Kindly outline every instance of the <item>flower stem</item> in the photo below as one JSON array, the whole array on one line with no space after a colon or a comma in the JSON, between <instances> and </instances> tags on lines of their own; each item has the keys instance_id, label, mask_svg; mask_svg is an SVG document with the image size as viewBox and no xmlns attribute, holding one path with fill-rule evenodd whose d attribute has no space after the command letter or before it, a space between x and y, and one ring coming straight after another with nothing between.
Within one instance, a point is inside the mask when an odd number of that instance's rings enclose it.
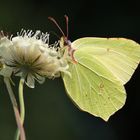
<instances>
[{"instance_id":1,"label":"flower stem","mask_svg":"<svg viewBox=\"0 0 140 140\"><path fill-rule=\"evenodd\" d=\"M22 76L19 83L19 96L20 110L20 115L22 126L24 124L25 114L25 107L24 102L23 89L24 84L25 80ZM16 135L15 140L19 140L20 133L19 128L16 133Z\"/></svg>"},{"instance_id":2,"label":"flower stem","mask_svg":"<svg viewBox=\"0 0 140 140\"><path fill-rule=\"evenodd\" d=\"M25 139L25 134L24 130L20 116L17 104L16 99L11 86L10 79L8 77L4 77L4 81L8 91L10 98L13 108L15 116L16 121L18 128L18 129L20 133L20 138L21 140L25 140L26 138Z\"/></svg>"}]
</instances>

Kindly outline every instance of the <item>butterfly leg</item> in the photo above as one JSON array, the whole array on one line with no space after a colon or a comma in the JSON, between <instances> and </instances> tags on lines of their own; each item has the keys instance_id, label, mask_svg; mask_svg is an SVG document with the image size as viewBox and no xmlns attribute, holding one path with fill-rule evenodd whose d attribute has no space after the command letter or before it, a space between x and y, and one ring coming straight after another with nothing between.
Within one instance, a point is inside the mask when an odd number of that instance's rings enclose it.
<instances>
[{"instance_id":1,"label":"butterfly leg","mask_svg":"<svg viewBox=\"0 0 140 140\"><path fill-rule=\"evenodd\" d=\"M78 63L76 59L74 57L74 53L76 50L71 47L69 47L68 50L68 52L72 59L73 63L77 64Z\"/></svg>"}]
</instances>

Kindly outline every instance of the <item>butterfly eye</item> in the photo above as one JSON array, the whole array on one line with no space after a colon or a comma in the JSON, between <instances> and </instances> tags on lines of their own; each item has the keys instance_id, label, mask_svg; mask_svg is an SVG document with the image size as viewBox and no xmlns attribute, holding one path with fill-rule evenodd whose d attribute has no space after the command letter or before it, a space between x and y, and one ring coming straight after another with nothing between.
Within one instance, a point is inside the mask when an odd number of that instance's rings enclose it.
<instances>
[{"instance_id":1,"label":"butterfly eye","mask_svg":"<svg viewBox=\"0 0 140 140\"><path fill-rule=\"evenodd\" d=\"M67 45L70 46L71 46L71 41L69 40L67 40Z\"/></svg>"},{"instance_id":2,"label":"butterfly eye","mask_svg":"<svg viewBox=\"0 0 140 140\"><path fill-rule=\"evenodd\" d=\"M71 41L67 39L69 38L65 37L61 37L63 38L64 46L71 46Z\"/></svg>"}]
</instances>

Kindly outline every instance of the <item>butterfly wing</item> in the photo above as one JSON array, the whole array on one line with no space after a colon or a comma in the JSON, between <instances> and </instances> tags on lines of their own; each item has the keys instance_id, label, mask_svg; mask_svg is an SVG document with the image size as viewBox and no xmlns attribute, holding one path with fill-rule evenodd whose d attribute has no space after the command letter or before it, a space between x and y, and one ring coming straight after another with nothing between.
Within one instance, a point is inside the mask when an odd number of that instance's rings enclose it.
<instances>
[{"instance_id":1,"label":"butterfly wing","mask_svg":"<svg viewBox=\"0 0 140 140\"><path fill-rule=\"evenodd\" d=\"M74 54L75 59L79 62L76 64L70 63L70 67L69 70L71 74L71 78L67 75L63 75L63 80L68 94L77 105L83 110L101 118L107 121L109 117L122 107L125 103L126 97L126 93L123 85L129 80L134 72L140 61L140 46L133 41L121 38L116 39L114 38L107 39L105 38L82 38L77 40L72 43L72 47L77 49Z\"/></svg>"},{"instance_id":2,"label":"butterfly wing","mask_svg":"<svg viewBox=\"0 0 140 140\"><path fill-rule=\"evenodd\" d=\"M84 55L85 51L87 55L86 57L90 57L93 62L93 58L99 65L104 65L108 70L111 73L123 84L125 84L131 77L134 72L140 61L140 45L135 42L131 40L122 38L108 38L110 39L104 38L94 38L86 37L88 38L83 38L79 39L74 42L73 42L72 46L77 48L78 51L77 52L78 56L76 56L79 62L79 55ZM102 70L101 73L102 75Z\"/></svg>"}]
</instances>

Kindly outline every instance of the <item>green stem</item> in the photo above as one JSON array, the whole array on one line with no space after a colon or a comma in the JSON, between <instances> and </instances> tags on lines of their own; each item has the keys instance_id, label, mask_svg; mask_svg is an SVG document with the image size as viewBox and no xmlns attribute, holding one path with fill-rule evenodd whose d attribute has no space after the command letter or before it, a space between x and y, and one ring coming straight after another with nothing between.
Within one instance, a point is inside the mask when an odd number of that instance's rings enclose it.
<instances>
[{"instance_id":1,"label":"green stem","mask_svg":"<svg viewBox=\"0 0 140 140\"><path fill-rule=\"evenodd\" d=\"M20 110L20 115L22 126L24 124L25 114L25 107L24 102L23 89L24 84L25 80L22 76L19 83L19 96ZM16 133L16 135L15 140L19 140L20 133L19 128Z\"/></svg>"},{"instance_id":2,"label":"green stem","mask_svg":"<svg viewBox=\"0 0 140 140\"><path fill-rule=\"evenodd\" d=\"M18 131L19 129L21 136L20 134L20 139L23 140L25 140L25 134L23 126L21 120L18 108L17 104L16 99L11 86L10 79L8 77L4 77L4 81L8 91L10 98L13 108L15 116L16 122L18 127Z\"/></svg>"},{"instance_id":3,"label":"green stem","mask_svg":"<svg viewBox=\"0 0 140 140\"><path fill-rule=\"evenodd\" d=\"M24 80L25 82L24 78L21 78L19 84L19 95L20 109L20 114L22 123L24 123L25 115L25 110L24 99L23 92Z\"/></svg>"}]
</instances>

